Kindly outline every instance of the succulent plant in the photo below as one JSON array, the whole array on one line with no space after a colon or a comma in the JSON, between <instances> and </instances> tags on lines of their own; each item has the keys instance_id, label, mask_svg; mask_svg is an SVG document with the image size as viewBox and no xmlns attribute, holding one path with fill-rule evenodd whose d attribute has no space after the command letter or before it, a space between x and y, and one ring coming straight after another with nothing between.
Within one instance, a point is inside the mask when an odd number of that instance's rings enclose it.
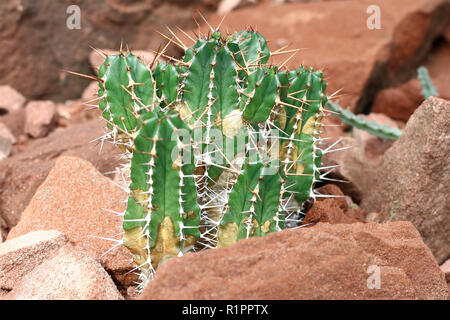
<instances>
[{"instance_id":1,"label":"succulent plant","mask_svg":"<svg viewBox=\"0 0 450 320\"><path fill-rule=\"evenodd\" d=\"M436 87L432 84L427 68L423 66L422 66L417 69L418 77L421 83L422 89L422 94L425 99L427 99L432 96L438 97L438 93Z\"/></svg>"},{"instance_id":2,"label":"succulent plant","mask_svg":"<svg viewBox=\"0 0 450 320\"><path fill-rule=\"evenodd\" d=\"M372 135L376 136L382 139L389 140L395 140L399 138L402 132L400 129L364 119L365 118L353 114L350 110L341 108L339 104L332 101L328 101L326 107L338 118L344 123L365 131Z\"/></svg>"},{"instance_id":3,"label":"succulent plant","mask_svg":"<svg viewBox=\"0 0 450 320\"><path fill-rule=\"evenodd\" d=\"M315 191L314 185L328 174L321 164L322 154L320 132L327 97L322 72L302 67L290 71L267 64L272 54L282 54L281 50L271 53L263 36L251 29L224 36L218 29L206 36L200 35L189 48L175 34L171 40L184 50L184 57L180 60L170 57L168 62L161 62L152 70L156 60L165 54L159 51L155 60L148 66L127 50L107 57L99 70L99 107L106 122L107 133L103 138L111 140L120 147L127 162L125 168L129 170L129 196L126 210L123 215L124 245L130 250L141 273L142 287L152 278L156 268L170 257L179 256L186 252L227 246L239 240L298 226L302 218L302 210L304 202L322 196Z\"/></svg>"}]
</instances>

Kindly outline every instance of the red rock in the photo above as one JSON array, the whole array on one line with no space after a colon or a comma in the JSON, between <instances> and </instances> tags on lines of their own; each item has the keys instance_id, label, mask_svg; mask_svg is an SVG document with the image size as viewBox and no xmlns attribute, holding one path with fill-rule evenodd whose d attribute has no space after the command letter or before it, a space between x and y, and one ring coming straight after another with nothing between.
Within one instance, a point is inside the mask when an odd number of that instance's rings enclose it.
<instances>
[{"instance_id":1,"label":"red rock","mask_svg":"<svg viewBox=\"0 0 450 320\"><path fill-rule=\"evenodd\" d=\"M40 184L44 181L54 164L57 157L62 155L77 156L90 161L101 173L107 173L114 170L119 163L120 152L111 144L105 143L100 153L100 143L89 143L93 140L103 135L105 126L103 121L95 120L72 126L66 129L59 128L47 137L30 142L22 152L12 156L0 162L0 216L6 221L9 230L18 223L22 212L26 207Z\"/></svg>"},{"instance_id":2,"label":"red rock","mask_svg":"<svg viewBox=\"0 0 450 320\"><path fill-rule=\"evenodd\" d=\"M313 227L276 232L261 238L257 237L241 241L229 247L188 254L169 260L158 269L155 279L149 284L139 299L279 299L283 300L292 299L447 299L448 291L444 275L440 270L431 252L423 242L417 231L410 222L396 222L387 224L363 223L333 225L320 223ZM381 283L379 289L368 287L376 273L369 266L379 267Z\"/></svg>"},{"instance_id":3,"label":"red rock","mask_svg":"<svg viewBox=\"0 0 450 320\"><path fill-rule=\"evenodd\" d=\"M26 101L25 97L24 97L17 91L11 87L7 85L1 85L0 88L0 110L2 109L7 111L8 112L13 112L18 110L21 109Z\"/></svg>"},{"instance_id":4,"label":"red rock","mask_svg":"<svg viewBox=\"0 0 450 320\"><path fill-rule=\"evenodd\" d=\"M14 135L13 135L9 129L4 123L0 122L0 137L8 139L11 143L11 144L15 144L17 141L17 140Z\"/></svg>"},{"instance_id":5,"label":"red rock","mask_svg":"<svg viewBox=\"0 0 450 320\"><path fill-rule=\"evenodd\" d=\"M92 81L85 89L82 94L81 100L84 102L87 102L91 104L95 104L98 102L96 101L91 101L99 96L98 95L99 86L97 81Z\"/></svg>"},{"instance_id":6,"label":"red rock","mask_svg":"<svg viewBox=\"0 0 450 320\"><path fill-rule=\"evenodd\" d=\"M290 68L296 68L302 64L319 68L326 68L325 75L329 80L328 94L343 89L340 101L342 106L360 112L370 105L381 83L396 83L409 77L415 72L414 67L423 61L430 49L432 41L440 34L446 25L449 12L449 3L445 0L420 0L412 2L408 0L391 1L387 0L377 1L377 5L381 8L381 21L382 25L380 30L371 30L366 27L369 16L365 11L374 2L370 0L342 1L274 4L270 3L231 12L222 24L223 30L237 31L249 26L255 26L270 42L272 51L290 43L292 48L304 48L286 65ZM218 15L208 18L211 25L217 26L223 17ZM273 63L278 64L289 56L274 56ZM207 32L209 27L205 26L202 30Z\"/></svg>"},{"instance_id":7,"label":"red rock","mask_svg":"<svg viewBox=\"0 0 450 320\"><path fill-rule=\"evenodd\" d=\"M327 153L322 157L322 166L339 166L327 176L333 178L346 181L347 182L335 182L344 193L345 194L350 196L358 203L361 201L364 190L371 190L371 182L370 177L372 176L381 157L373 158L367 158L364 150L360 143L355 139L350 137L344 137L340 143L333 148L349 148L335 152ZM333 141L325 142L324 149L329 144L333 143Z\"/></svg>"},{"instance_id":8,"label":"red rock","mask_svg":"<svg viewBox=\"0 0 450 320\"><path fill-rule=\"evenodd\" d=\"M40 138L46 136L56 121L56 105L51 101L33 101L27 104L26 109L25 132L31 136L35 138Z\"/></svg>"},{"instance_id":9,"label":"red rock","mask_svg":"<svg viewBox=\"0 0 450 320\"><path fill-rule=\"evenodd\" d=\"M360 210L349 208L346 200L342 192L339 187L333 184L327 184L316 191L323 195L335 195L335 198L317 198L317 200L307 212L302 224L305 225L314 224L320 222L335 224L340 223L346 223L365 222L365 213Z\"/></svg>"},{"instance_id":10,"label":"red rock","mask_svg":"<svg viewBox=\"0 0 450 320\"><path fill-rule=\"evenodd\" d=\"M411 221L419 231L439 263L444 262L450 255L450 248L448 244L450 237L450 203L448 199L448 190L450 190L450 170L449 166L450 140L450 102L442 99L431 97L424 102L410 118L401 136L384 155L375 172L368 177L369 181L366 189L362 189L363 193L361 207L369 212L379 212L382 221L393 221L402 220Z\"/></svg>"},{"instance_id":11,"label":"red rock","mask_svg":"<svg viewBox=\"0 0 450 320\"><path fill-rule=\"evenodd\" d=\"M3 297L4 300L123 300L112 280L99 263L87 253L70 245L62 248L57 255L38 266L31 272L23 277L10 293Z\"/></svg>"},{"instance_id":12,"label":"red rock","mask_svg":"<svg viewBox=\"0 0 450 320\"><path fill-rule=\"evenodd\" d=\"M450 283L450 259L446 259L448 260L443 264L440 266L441 270L445 273L447 282Z\"/></svg>"},{"instance_id":13,"label":"red rock","mask_svg":"<svg viewBox=\"0 0 450 320\"><path fill-rule=\"evenodd\" d=\"M10 139L6 138L7 137L0 136L0 161L6 158L10 155L12 149L12 145Z\"/></svg>"},{"instance_id":14,"label":"red rock","mask_svg":"<svg viewBox=\"0 0 450 320\"><path fill-rule=\"evenodd\" d=\"M49 231L39 231L31 232L16 238L12 239L0 244L0 289L5 290L11 290L20 282L23 277L37 266L56 255L59 249L68 243L68 239L60 232L55 230Z\"/></svg>"},{"instance_id":15,"label":"red rock","mask_svg":"<svg viewBox=\"0 0 450 320\"><path fill-rule=\"evenodd\" d=\"M96 258L101 259L102 265L118 280L125 284L129 284L137 278L133 274L123 275L134 267L131 262L132 256L125 247L121 246L104 256L100 256L106 252L116 243L92 237L97 236L110 238L122 232L121 223L121 218L113 215L105 210L113 210L120 213L125 210L127 195L123 190L113 184L111 180L105 177L89 162L75 157L61 157L56 160L55 166L38 189L24 212L18 225L12 229L8 235L8 240L35 230L60 230L77 246L84 248Z\"/></svg>"},{"instance_id":16,"label":"red rock","mask_svg":"<svg viewBox=\"0 0 450 320\"><path fill-rule=\"evenodd\" d=\"M16 111L12 111L0 116L0 122L7 126L10 131L13 135L13 136L17 138L24 134L25 133L24 129L25 125L25 110L26 109L22 108Z\"/></svg>"}]
</instances>

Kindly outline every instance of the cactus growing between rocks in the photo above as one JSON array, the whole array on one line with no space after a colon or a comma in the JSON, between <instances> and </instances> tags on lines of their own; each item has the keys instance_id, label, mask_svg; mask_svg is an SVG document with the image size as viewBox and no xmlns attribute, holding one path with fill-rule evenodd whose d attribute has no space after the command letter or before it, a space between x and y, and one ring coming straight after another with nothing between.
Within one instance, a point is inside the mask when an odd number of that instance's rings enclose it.
<instances>
[{"instance_id":1,"label":"cactus growing between rocks","mask_svg":"<svg viewBox=\"0 0 450 320\"><path fill-rule=\"evenodd\" d=\"M400 129L382 124L377 123L373 121L369 121L363 118L352 113L350 110L341 108L339 104L328 100L327 104L327 108L334 113L334 115L338 118L344 123L348 124L352 126L365 131L372 135L376 136L382 139L395 140L399 138L402 133Z\"/></svg>"},{"instance_id":2,"label":"cactus growing between rocks","mask_svg":"<svg viewBox=\"0 0 450 320\"><path fill-rule=\"evenodd\" d=\"M422 89L422 94L425 99L427 99L432 96L438 97L438 93L436 87L432 84L427 68L423 66L422 66L417 69L417 71L418 77L421 83Z\"/></svg>"},{"instance_id":3,"label":"cactus growing between rocks","mask_svg":"<svg viewBox=\"0 0 450 320\"><path fill-rule=\"evenodd\" d=\"M321 151L320 129L327 97L325 93L326 85L321 71L301 67L288 72L267 64L271 54L265 39L257 31L247 30L224 36L216 29L207 36L200 36L190 48L174 35L171 40L186 51L181 61L171 57L168 63L158 63L154 70L128 51L121 50L120 54L107 56L99 71L99 107L106 122L108 131L103 139L110 139L122 149L130 173L129 198L123 221L124 235L123 243L133 254L134 260L141 272L142 287L151 279L157 266L169 258L193 250L227 246L239 240L297 226L301 220L303 203L309 199L324 196L315 192L313 184L325 178L327 168L321 166L321 156L329 150ZM159 52L155 61L164 53Z\"/></svg>"}]
</instances>

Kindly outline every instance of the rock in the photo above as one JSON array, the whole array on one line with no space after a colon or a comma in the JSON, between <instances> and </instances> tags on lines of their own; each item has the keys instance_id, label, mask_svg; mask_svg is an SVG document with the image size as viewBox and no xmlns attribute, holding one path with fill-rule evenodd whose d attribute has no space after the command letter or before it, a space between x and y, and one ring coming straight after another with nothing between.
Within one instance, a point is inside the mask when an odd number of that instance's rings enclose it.
<instances>
[{"instance_id":1,"label":"rock","mask_svg":"<svg viewBox=\"0 0 450 320\"><path fill-rule=\"evenodd\" d=\"M31 232L16 238L12 239L0 244L0 289L5 290L12 290L21 280L24 276L40 264L56 255L59 249L63 246L68 243L68 239L60 232L55 230L49 231L39 231Z\"/></svg>"},{"instance_id":2,"label":"rock","mask_svg":"<svg viewBox=\"0 0 450 320\"><path fill-rule=\"evenodd\" d=\"M447 299L448 293L445 278L431 253L412 224L408 222L396 222L387 224L363 223L333 225L324 223L320 223L313 227L287 230L240 241L233 246L195 253L191 253L169 260L159 268L155 278L141 294L140 299L247 299L251 300L270 299ZM377 284L376 275L380 275L379 287L372 287Z\"/></svg>"},{"instance_id":3,"label":"rock","mask_svg":"<svg viewBox=\"0 0 450 320\"><path fill-rule=\"evenodd\" d=\"M327 153L322 157L322 166L341 166L335 168L328 176L328 177L345 181L346 182L334 182L343 192L345 194L350 196L357 204L361 201L363 194L363 190L371 190L370 179L376 169L377 164L381 159L380 157L372 159L368 159L362 146L355 138L349 137L344 137L339 144L332 148L349 148L335 152ZM329 144L333 143L335 141L325 142L324 149Z\"/></svg>"},{"instance_id":4,"label":"rock","mask_svg":"<svg viewBox=\"0 0 450 320\"><path fill-rule=\"evenodd\" d=\"M450 259L448 259L445 263L440 266L441 270L445 273L447 282L450 283Z\"/></svg>"},{"instance_id":5,"label":"rock","mask_svg":"<svg viewBox=\"0 0 450 320\"><path fill-rule=\"evenodd\" d=\"M317 200L307 212L302 224L307 225L323 222L334 224L341 223L346 223L365 222L365 213L360 210L349 208L349 207L342 191L335 184L327 184L316 191L323 195L335 195L335 198L318 198Z\"/></svg>"},{"instance_id":6,"label":"rock","mask_svg":"<svg viewBox=\"0 0 450 320\"><path fill-rule=\"evenodd\" d=\"M448 241L450 237L450 203L448 199L448 190L450 190L450 164L449 160L450 148L450 102L442 99L431 97L424 102L410 118L401 136L384 155L374 174L370 177L369 188L365 189L362 199L361 207L369 212L378 212L381 216L382 221L391 221L404 220L411 221L419 231L439 263L443 262L450 256L450 247Z\"/></svg>"},{"instance_id":7,"label":"rock","mask_svg":"<svg viewBox=\"0 0 450 320\"><path fill-rule=\"evenodd\" d=\"M57 159L54 167L50 172L45 180L38 189L24 212L18 225L12 229L8 235L8 240L35 230L47 230L56 229L62 232L77 246L84 248L96 258L100 259L103 266L118 281L125 285L132 283L137 278L132 274L124 275L133 268L131 261L132 257L128 250L122 246L101 257L105 253L117 243L97 238L94 236L121 239L113 236L122 233L121 222L121 217L105 210L110 210L121 212L125 211L127 195L123 190L113 184L111 180L105 177L89 162L80 158L63 156Z\"/></svg>"},{"instance_id":8,"label":"rock","mask_svg":"<svg viewBox=\"0 0 450 320\"><path fill-rule=\"evenodd\" d=\"M38 266L31 272L23 277L19 284L8 294L2 298L8 300L123 300L112 280L99 263L88 254L72 246L64 246L57 255Z\"/></svg>"},{"instance_id":9,"label":"rock","mask_svg":"<svg viewBox=\"0 0 450 320\"><path fill-rule=\"evenodd\" d=\"M222 24L223 30L240 30L249 26L257 26L258 30L270 41L272 52L287 44L291 44L290 48L308 48L301 51L286 64L290 68L296 68L301 65L312 66L319 69L326 67L325 75L329 80L328 95L343 88L340 104L344 107L359 113L370 106L378 90L408 79L415 74L415 69L425 58L431 47L433 40L438 37L446 25L449 14L450 5L447 0L420 0L412 2L408 0L394 1L386 0L376 1L381 10L381 30L372 30L367 27L367 21L370 16L365 10L374 2L370 0L357 1L346 1L273 4L269 3L230 12ZM217 26L224 17L217 15L208 19L211 25ZM279 64L290 55L279 55L273 58L273 63ZM205 26L202 30L207 32L209 27Z\"/></svg>"},{"instance_id":10,"label":"rock","mask_svg":"<svg viewBox=\"0 0 450 320\"><path fill-rule=\"evenodd\" d=\"M73 125L66 129L58 128L47 137L30 142L23 151L0 162L0 216L6 221L9 230L18 223L22 212L27 206L39 185L44 181L54 164L57 157L62 155L77 156L90 161L101 173L107 173L114 170L120 162L120 151L110 143L105 143L100 153L100 143L89 143L93 140L103 135L105 126L102 120L94 120L85 123Z\"/></svg>"},{"instance_id":11,"label":"rock","mask_svg":"<svg viewBox=\"0 0 450 320\"><path fill-rule=\"evenodd\" d=\"M0 137L0 161L6 158L10 155L12 147L11 140L5 137L1 136Z\"/></svg>"},{"instance_id":12,"label":"rock","mask_svg":"<svg viewBox=\"0 0 450 320\"><path fill-rule=\"evenodd\" d=\"M419 105L423 102L424 98L422 95L422 88L419 79L413 79L399 86L382 90L378 94L375 100L372 110L374 112L382 113L396 120L407 121ZM450 92L448 88L450 82L448 76L440 76L438 77L431 78L432 83L437 89L440 97L447 99L450 99Z\"/></svg>"},{"instance_id":13,"label":"rock","mask_svg":"<svg viewBox=\"0 0 450 320\"><path fill-rule=\"evenodd\" d=\"M25 108L21 108L17 110L6 113L8 114L0 115L0 122L4 124L9 130L12 134L13 136L17 138L25 134L24 128L25 126Z\"/></svg>"},{"instance_id":14,"label":"rock","mask_svg":"<svg viewBox=\"0 0 450 320\"><path fill-rule=\"evenodd\" d=\"M32 137L36 138L40 138L46 136L52 127L55 123L56 119L56 105L51 101L32 101L27 104L26 108L25 132Z\"/></svg>"},{"instance_id":15,"label":"rock","mask_svg":"<svg viewBox=\"0 0 450 320\"><path fill-rule=\"evenodd\" d=\"M25 97L13 88L7 85L1 85L0 88L0 114L2 110L3 110L7 112L13 112L18 110L21 109L26 101Z\"/></svg>"},{"instance_id":16,"label":"rock","mask_svg":"<svg viewBox=\"0 0 450 320\"><path fill-rule=\"evenodd\" d=\"M92 101L93 99L98 98L98 93L99 87L98 82L94 81L93 81L88 85L90 86L86 87L82 94L81 100L84 102L87 102L91 104L97 104L97 101Z\"/></svg>"},{"instance_id":17,"label":"rock","mask_svg":"<svg viewBox=\"0 0 450 320\"><path fill-rule=\"evenodd\" d=\"M16 137L13 135L9 129L4 123L0 122L0 136L1 138L5 138L9 140L11 144L15 144L17 141Z\"/></svg>"},{"instance_id":18,"label":"rock","mask_svg":"<svg viewBox=\"0 0 450 320\"><path fill-rule=\"evenodd\" d=\"M6 238L8 233L8 229L6 221L0 216L0 243L4 241L5 241Z\"/></svg>"}]
</instances>

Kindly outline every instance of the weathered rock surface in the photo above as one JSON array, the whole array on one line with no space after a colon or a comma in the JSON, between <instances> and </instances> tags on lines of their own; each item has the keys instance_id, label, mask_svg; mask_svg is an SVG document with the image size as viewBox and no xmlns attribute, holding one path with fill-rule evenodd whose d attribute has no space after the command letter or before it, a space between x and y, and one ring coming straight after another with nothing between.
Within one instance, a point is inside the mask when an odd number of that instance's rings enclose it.
<instances>
[{"instance_id":1,"label":"weathered rock surface","mask_svg":"<svg viewBox=\"0 0 450 320\"><path fill-rule=\"evenodd\" d=\"M0 114L2 111L11 112L16 111L20 109L24 106L24 104L26 101L25 97L16 90L13 88L7 85L1 85L0 88Z\"/></svg>"},{"instance_id":2,"label":"weathered rock surface","mask_svg":"<svg viewBox=\"0 0 450 320\"><path fill-rule=\"evenodd\" d=\"M337 196L333 198L324 197L324 198L318 197L317 200L307 212L302 224L306 225L313 224L320 222L324 222L333 224L342 223L346 223L365 222L365 212L354 208L350 208L346 199L342 191L335 184L327 184L316 191L322 195Z\"/></svg>"},{"instance_id":3,"label":"weathered rock surface","mask_svg":"<svg viewBox=\"0 0 450 320\"><path fill-rule=\"evenodd\" d=\"M371 187L365 190L361 207L369 212L373 211L380 213L382 221L393 221L404 220L411 221L420 233L440 264L450 256L450 203L448 199L448 190L450 190L450 102L445 100L432 97L428 99L417 109L408 122L401 136L385 154L369 184Z\"/></svg>"},{"instance_id":4,"label":"weathered rock surface","mask_svg":"<svg viewBox=\"0 0 450 320\"><path fill-rule=\"evenodd\" d=\"M55 230L49 231L39 231L31 232L16 238L12 239L0 244L0 290L11 290L21 281L23 277L37 266L56 255L59 249L68 243L68 239L60 232Z\"/></svg>"},{"instance_id":5,"label":"weathered rock surface","mask_svg":"<svg viewBox=\"0 0 450 320\"><path fill-rule=\"evenodd\" d=\"M118 212L123 212L125 208L126 193L121 189L113 184L111 180L105 177L89 162L78 158L65 156L57 159L54 167L50 172L48 176L38 189L24 212L18 225L12 229L8 235L8 240L35 230L60 230L77 246L81 247L92 253L95 258L99 258L117 243L93 237L97 236L111 238L122 232L120 217L105 210L112 210ZM120 246L101 258L102 265L119 281L123 283L129 283L136 278L133 274L125 275L133 266L131 262L132 256L125 247Z\"/></svg>"},{"instance_id":6,"label":"weathered rock surface","mask_svg":"<svg viewBox=\"0 0 450 320\"><path fill-rule=\"evenodd\" d=\"M10 130L4 123L0 122L0 138L4 138L9 140L11 144L15 144L17 141L16 137L14 136Z\"/></svg>"},{"instance_id":7,"label":"weathered rock surface","mask_svg":"<svg viewBox=\"0 0 450 320\"><path fill-rule=\"evenodd\" d=\"M0 162L0 214L6 222L9 229L15 226L18 222L22 212L26 207L38 187L44 180L53 166L57 157L63 155L78 156L91 162L100 172L105 173L112 171L116 168L119 162L120 152L111 144L105 143L101 152L99 143L89 143L104 134L104 122L99 119L81 124L74 125L66 129L57 129L47 137L29 143L24 151Z\"/></svg>"},{"instance_id":8,"label":"weathered rock surface","mask_svg":"<svg viewBox=\"0 0 450 320\"><path fill-rule=\"evenodd\" d=\"M8 157L9 156L11 152L12 146L11 140L5 137L1 136L0 137L0 161Z\"/></svg>"},{"instance_id":9,"label":"weathered rock surface","mask_svg":"<svg viewBox=\"0 0 450 320\"><path fill-rule=\"evenodd\" d=\"M25 132L29 135L34 138L40 138L45 137L55 124L56 122L56 105L51 101L33 101L28 103L25 109L26 113L25 128Z\"/></svg>"},{"instance_id":10,"label":"weathered rock surface","mask_svg":"<svg viewBox=\"0 0 450 320\"><path fill-rule=\"evenodd\" d=\"M21 280L10 293L2 298L6 300L122 300L123 298L118 291L111 278L98 262L88 254L70 245L61 248L57 255L38 266Z\"/></svg>"},{"instance_id":11,"label":"weathered rock surface","mask_svg":"<svg viewBox=\"0 0 450 320\"><path fill-rule=\"evenodd\" d=\"M163 39L156 36L153 28L160 28L166 24L179 26L183 28L196 26L191 16L199 6L197 1L166 1L116 0L100 1L82 0L78 1L66 0L57 1L51 0L9 0L0 2L0 60L0 84L9 84L30 99L56 99L65 100L79 97L82 91L88 84L88 80L68 75L60 70L69 70L91 75L88 58L91 51L90 45L100 48L111 48L118 49L122 40L133 49L152 47L155 51ZM76 11L67 11L70 5L77 5L81 10L80 29L69 28L67 24L76 21Z\"/></svg>"},{"instance_id":12,"label":"weathered rock surface","mask_svg":"<svg viewBox=\"0 0 450 320\"><path fill-rule=\"evenodd\" d=\"M208 250L200 253L189 253L182 257L172 259L160 267L156 276L141 295L140 299L333 299L447 299L448 293L445 278L431 253L412 224L408 222L397 222L385 224L366 223L342 224L333 225L322 223L310 228L301 228L273 233L265 237L242 240L233 246L223 249ZM378 270L380 277L379 290L375 280Z\"/></svg>"},{"instance_id":13,"label":"weathered rock surface","mask_svg":"<svg viewBox=\"0 0 450 320\"><path fill-rule=\"evenodd\" d=\"M231 31L240 30L250 25L255 26L271 43L272 52L288 43L293 48L305 48L289 61L288 66L296 68L302 64L319 68L326 68L326 75L329 80L328 94L343 88L343 96L339 99L342 106L360 112L369 106L378 90L406 80L413 76L416 68L422 61L430 50L432 42L443 30L446 25L450 10L450 3L445 0L420 0L412 2L408 0L391 1L383 0L376 3L381 8L381 30L367 28L367 21L371 15L366 13L368 7L374 4L371 0L358 1L357 0L306 3L266 4L234 11L227 15L222 27ZM220 22L223 16L216 16L209 19L210 24L216 27ZM276 64L289 57L276 56L273 60Z\"/></svg>"},{"instance_id":14,"label":"weathered rock surface","mask_svg":"<svg viewBox=\"0 0 450 320\"><path fill-rule=\"evenodd\" d=\"M445 273L447 282L449 283L450 281L450 259L448 259L445 263L440 266L441 270Z\"/></svg>"}]
</instances>

